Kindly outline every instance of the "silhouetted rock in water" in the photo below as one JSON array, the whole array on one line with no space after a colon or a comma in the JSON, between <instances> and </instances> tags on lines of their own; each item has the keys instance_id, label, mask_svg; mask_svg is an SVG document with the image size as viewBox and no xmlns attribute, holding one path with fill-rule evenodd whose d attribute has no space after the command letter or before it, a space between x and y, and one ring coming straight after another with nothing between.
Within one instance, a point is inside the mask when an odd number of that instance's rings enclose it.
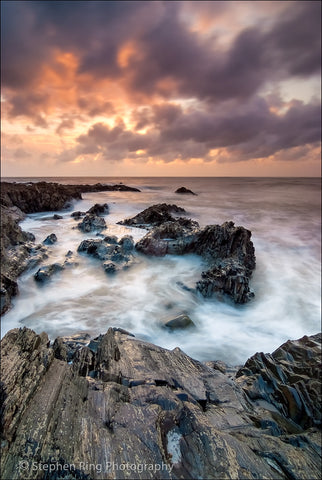
<instances>
[{"instance_id":1,"label":"silhouetted rock in water","mask_svg":"<svg viewBox=\"0 0 322 480\"><path fill-rule=\"evenodd\" d=\"M108 214L109 212L109 207L107 203L103 204L96 204L92 207L85 213L89 214L93 214L97 216L102 215Z\"/></svg>"},{"instance_id":2,"label":"silhouetted rock in water","mask_svg":"<svg viewBox=\"0 0 322 480\"><path fill-rule=\"evenodd\" d=\"M63 216L56 214L52 215L54 216L43 217L42 220L56 220L63 219Z\"/></svg>"},{"instance_id":3,"label":"silhouetted rock in water","mask_svg":"<svg viewBox=\"0 0 322 480\"><path fill-rule=\"evenodd\" d=\"M146 470L141 472L129 470L128 478L155 479L229 478L234 479L300 480L320 478L321 458L321 433L317 428L321 403L321 383L319 375L320 336L305 337L295 342L288 342L280 349L293 353L269 358L269 369L266 362L252 367L251 373L234 378L234 371L231 367L228 374L192 359L178 348L170 351L135 338L121 329L111 329L88 344L87 335L56 339L52 348L45 333L38 335L27 328L10 330L1 341L2 370L1 401L2 478L40 480L44 479L44 470L32 468L35 461L40 465L60 463L74 466L73 478L125 478L125 471L109 469L100 476L85 469L87 464L111 462L102 466L150 464L161 466L159 471ZM275 397L272 390L276 387L274 382L286 388L297 388L305 411L310 412L310 423L296 416L289 417L289 396L284 393ZM19 462L23 462L23 472L19 471ZM249 369L250 358L244 368ZM269 380L264 376L268 370Z\"/></svg>"},{"instance_id":4,"label":"silhouetted rock in water","mask_svg":"<svg viewBox=\"0 0 322 480\"><path fill-rule=\"evenodd\" d=\"M168 328L169 330L184 329L190 328L194 326L195 326L193 322L189 316L185 314L181 314L177 316L169 319L165 319L163 323L164 327Z\"/></svg>"},{"instance_id":5,"label":"silhouetted rock in water","mask_svg":"<svg viewBox=\"0 0 322 480\"><path fill-rule=\"evenodd\" d=\"M197 195L197 194L190 190L185 187L182 187L178 188L175 192L175 193L180 194L184 194Z\"/></svg>"},{"instance_id":6,"label":"silhouetted rock in water","mask_svg":"<svg viewBox=\"0 0 322 480\"><path fill-rule=\"evenodd\" d=\"M77 220L81 217L86 215L86 212L78 211L74 211L76 212L73 212L70 216L74 218L76 220Z\"/></svg>"},{"instance_id":7,"label":"silhouetted rock in water","mask_svg":"<svg viewBox=\"0 0 322 480\"><path fill-rule=\"evenodd\" d=\"M64 265L57 263L49 265L47 265L42 267L35 273L34 277L37 282L42 283L47 282L54 274L63 270L64 269Z\"/></svg>"},{"instance_id":8,"label":"silhouetted rock in water","mask_svg":"<svg viewBox=\"0 0 322 480\"><path fill-rule=\"evenodd\" d=\"M87 254L101 261L102 262L102 266L106 273L114 273L120 270L130 267L135 262L133 252L134 254L134 241L132 237L127 235L121 238L119 242L117 240L114 236L110 237L108 236L103 239L87 239L81 242L78 248L78 252Z\"/></svg>"},{"instance_id":9,"label":"silhouetted rock in water","mask_svg":"<svg viewBox=\"0 0 322 480\"><path fill-rule=\"evenodd\" d=\"M87 214L79 224L77 225L78 229L82 230L84 232L98 231L102 230L106 228L106 223L104 218L93 214Z\"/></svg>"},{"instance_id":10,"label":"silhouetted rock in water","mask_svg":"<svg viewBox=\"0 0 322 480\"><path fill-rule=\"evenodd\" d=\"M235 227L233 222L226 222L221 225L212 225L200 230L198 223L191 220L179 219L164 223L148 232L136 245L137 250L147 255L160 256L168 254L183 254L192 253L200 255L208 262L209 269L202 273L202 279L195 284L197 289L204 297L211 297L214 293L221 294L226 294L237 303L244 303L251 299L254 295L249 286L249 280L255 265L255 252L251 237L251 232L243 227Z\"/></svg>"},{"instance_id":11,"label":"silhouetted rock in water","mask_svg":"<svg viewBox=\"0 0 322 480\"><path fill-rule=\"evenodd\" d=\"M173 221L176 219L171 215L172 213L179 214L185 214L185 210L181 207L175 205L171 205L163 203L151 206L141 212L134 217L117 222L118 224L125 225L142 228L147 228L153 226L158 226L165 222L169 221Z\"/></svg>"},{"instance_id":12,"label":"silhouetted rock in water","mask_svg":"<svg viewBox=\"0 0 322 480\"><path fill-rule=\"evenodd\" d=\"M55 243L56 241L57 243L57 236L53 233L49 235L46 238L43 242L43 244L47 245L51 245Z\"/></svg>"}]
</instances>

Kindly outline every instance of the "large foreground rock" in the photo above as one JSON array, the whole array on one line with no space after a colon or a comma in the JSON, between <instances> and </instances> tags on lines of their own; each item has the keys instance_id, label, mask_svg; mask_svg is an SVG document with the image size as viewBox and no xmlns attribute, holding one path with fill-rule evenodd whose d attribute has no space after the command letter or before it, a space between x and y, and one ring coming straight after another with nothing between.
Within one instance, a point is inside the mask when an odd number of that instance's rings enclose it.
<instances>
[{"instance_id":1,"label":"large foreground rock","mask_svg":"<svg viewBox=\"0 0 322 480\"><path fill-rule=\"evenodd\" d=\"M120 329L111 329L84 347L68 339L57 339L52 349L45 333L38 335L26 328L10 330L1 342L2 400L2 479L68 479L233 479L316 480L320 478L321 458L321 441L318 410L321 405L321 385L318 372L321 335L304 338L295 342L289 342L280 348L284 351L270 358L270 381L264 376L266 369L249 361L236 379L231 369L228 375L190 358L178 348L170 351L139 340ZM274 396L273 390L278 385L302 391L303 408L310 411L310 422L289 414L289 395ZM293 370L292 379L288 374Z\"/></svg>"}]
</instances>

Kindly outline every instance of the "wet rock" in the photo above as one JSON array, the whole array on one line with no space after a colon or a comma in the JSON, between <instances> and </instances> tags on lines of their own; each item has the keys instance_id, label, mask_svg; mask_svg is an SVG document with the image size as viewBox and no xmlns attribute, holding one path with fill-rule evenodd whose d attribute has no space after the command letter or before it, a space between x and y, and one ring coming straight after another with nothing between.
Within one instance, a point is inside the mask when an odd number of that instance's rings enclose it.
<instances>
[{"instance_id":1,"label":"wet rock","mask_svg":"<svg viewBox=\"0 0 322 480\"><path fill-rule=\"evenodd\" d=\"M190 190L185 187L182 187L178 188L175 192L175 193L180 194L184 194L197 195L197 194Z\"/></svg>"},{"instance_id":2,"label":"wet rock","mask_svg":"<svg viewBox=\"0 0 322 480\"><path fill-rule=\"evenodd\" d=\"M167 254L183 254L188 252L191 243L195 241L195 236L199 230L199 226L198 223L188 219L180 218L177 220L166 222L159 226L154 228L148 233L138 242L136 243L135 247L138 251L148 255L159 256L163 256Z\"/></svg>"},{"instance_id":3,"label":"wet rock","mask_svg":"<svg viewBox=\"0 0 322 480\"><path fill-rule=\"evenodd\" d=\"M242 304L247 302L254 297L254 293L250 290L249 283L249 276L245 267L240 265L234 261L223 261L220 266L215 266L207 271L202 273L201 280L197 282L196 289L205 297L212 297L214 293L225 294L231 297L234 301L236 303Z\"/></svg>"},{"instance_id":4,"label":"wet rock","mask_svg":"<svg viewBox=\"0 0 322 480\"><path fill-rule=\"evenodd\" d=\"M70 216L74 218L75 220L79 220L80 218L81 217L86 215L86 212L78 211L74 211L76 212L73 212Z\"/></svg>"},{"instance_id":5,"label":"wet rock","mask_svg":"<svg viewBox=\"0 0 322 480\"><path fill-rule=\"evenodd\" d=\"M49 235L48 235L44 241L43 242L44 245L53 245L56 241L57 243L57 236L53 233Z\"/></svg>"},{"instance_id":6,"label":"wet rock","mask_svg":"<svg viewBox=\"0 0 322 480\"><path fill-rule=\"evenodd\" d=\"M118 240L116 236L105 236L104 239L105 242L109 244L117 244L118 242Z\"/></svg>"},{"instance_id":7,"label":"wet rock","mask_svg":"<svg viewBox=\"0 0 322 480\"><path fill-rule=\"evenodd\" d=\"M79 229L85 233L97 230L102 230L106 228L106 223L103 217L100 217L96 215L91 214L87 214L79 224L77 225L78 229Z\"/></svg>"},{"instance_id":8,"label":"wet rock","mask_svg":"<svg viewBox=\"0 0 322 480\"><path fill-rule=\"evenodd\" d=\"M135 244L132 236L126 235L120 239L119 244L120 245L123 252L131 252L134 250Z\"/></svg>"},{"instance_id":9,"label":"wet rock","mask_svg":"<svg viewBox=\"0 0 322 480\"><path fill-rule=\"evenodd\" d=\"M41 182L19 183L1 182L0 200L1 206L1 267L2 273L14 282L23 271L36 265L45 258L46 253L29 245L36 240L33 234L23 231L18 224L25 217L25 213L60 210L71 207L72 201L82 199L81 192L120 191L140 192L137 188L129 187L125 185L105 185L101 184L89 185L62 185L55 183ZM2 314L9 309L11 296L19 291L15 288L6 288L1 280ZM51 218L56 219L63 218L55 213ZM82 216L82 212L74 218ZM99 231L103 225L99 224Z\"/></svg>"},{"instance_id":10,"label":"wet rock","mask_svg":"<svg viewBox=\"0 0 322 480\"><path fill-rule=\"evenodd\" d=\"M109 213L109 207L107 203L103 203L105 204L96 204L92 207L85 213L90 214L97 215L95 216L105 215Z\"/></svg>"},{"instance_id":11,"label":"wet rock","mask_svg":"<svg viewBox=\"0 0 322 480\"><path fill-rule=\"evenodd\" d=\"M226 222L221 225L210 225L201 230L198 223L188 219L180 218L155 227L149 231L136 245L137 250L147 255L162 256L169 254L175 254L180 255L190 253L201 255L209 266L208 270L204 271L201 278L196 285L196 289L205 297L210 297L215 294L220 296L227 295L236 303L247 303L254 295L250 288L250 278L256 263L254 246L251 240L251 232L243 227L235 226L233 222Z\"/></svg>"},{"instance_id":12,"label":"wet rock","mask_svg":"<svg viewBox=\"0 0 322 480\"><path fill-rule=\"evenodd\" d=\"M175 317L164 321L164 327L165 327L171 330L180 329L184 329L194 327L195 325L194 323L188 315L184 314L181 314Z\"/></svg>"},{"instance_id":13,"label":"wet rock","mask_svg":"<svg viewBox=\"0 0 322 480\"><path fill-rule=\"evenodd\" d=\"M134 227L145 228L153 226L158 226L165 222L169 221L173 221L176 219L171 215L172 213L179 214L184 214L185 210L181 207L174 205L164 204L159 204L149 207L130 219L126 219L116 223L123 225L133 226Z\"/></svg>"},{"instance_id":14,"label":"wet rock","mask_svg":"<svg viewBox=\"0 0 322 480\"><path fill-rule=\"evenodd\" d=\"M8 207L14 206L19 207L24 213L33 213L43 211L57 211L70 206L72 201L82 199L81 192L117 191L122 191L139 192L139 189L123 185L105 185L101 184L87 185L64 185L51 182L19 183L1 182L1 204Z\"/></svg>"},{"instance_id":15,"label":"wet rock","mask_svg":"<svg viewBox=\"0 0 322 480\"><path fill-rule=\"evenodd\" d=\"M106 273L113 273L128 268L136 262L134 258L134 239L130 236L123 236L119 242L115 243L115 237L106 237L103 239L87 239L81 242L78 248L78 252L83 252L101 261L102 262L102 266Z\"/></svg>"},{"instance_id":16,"label":"wet rock","mask_svg":"<svg viewBox=\"0 0 322 480\"><path fill-rule=\"evenodd\" d=\"M263 386L257 381L261 372L231 378L220 371L192 359L178 348L170 351L142 341L119 329L112 329L83 346L65 339L57 339L51 348L45 334L38 335L27 329L14 329L1 340L2 370L1 400L3 405L1 418L2 464L2 478L19 479L22 473L16 467L24 460L23 479L42 480L44 471L32 469L34 460L41 464L63 460L64 464L75 465L74 478L95 478L83 465L103 462L105 458L112 464L153 464L168 467L155 471L129 472L129 478L152 479L239 478L277 480L319 479L321 463L321 436L316 427L308 427L289 418L287 412L277 410L273 394L260 404L249 392L257 389L260 396ZM293 365L295 375L297 367L301 367L306 382L315 381L314 392L308 389L308 398L314 400L318 409L321 399L320 379L317 375L319 359L315 352L321 337L314 336L287 344L287 352L292 352L291 357L280 353L272 361L281 376ZM124 471L108 471L110 478L125 478Z\"/></svg>"},{"instance_id":17,"label":"wet rock","mask_svg":"<svg viewBox=\"0 0 322 480\"><path fill-rule=\"evenodd\" d=\"M314 426L321 426L322 421L321 406L321 333L310 337L305 336L297 341L288 341L271 354L257 353L248 360L244 366L237 373L238 382L252 400L266 402L272 404L279 413L304 429Z\"/></svg>"},{"instance_id":18,"label":"wet rock","mask_svg":"<svg viewBox=\"0 0 322 480\"><path fill-rule=\"evenodd\" d=\"M58 272L62 271L64 269L64 265L62 265L58 263L53 264L41 267L35 274L34 277L37 282L42 283L47 282L52 276Z\"/></svg>"},{"instance_id":19,"label":"wet rock","mask_svg":"<svg viewBox=\"0 0 322 480\"><path fill-rule=\"evenodd\" d=\"M11 299L12 297L17 295L18 291L18 285L16 281L9 277L1 273L0 299L0 302L1 314L5 313L6 311L10 309L11 305Z\"/></svg>"},{"instance_id":20,"label":"wet rock","mask_svg":"<svg viewBox=\"0 0 322 480\"><path fill-rule=\"evenodd\" d=\"M116 265L112 262L106 262L102 264L104 265L103 266L104 270L107 274L112 274L116 273L117 269Z\"/></svg>"}]
</instances>

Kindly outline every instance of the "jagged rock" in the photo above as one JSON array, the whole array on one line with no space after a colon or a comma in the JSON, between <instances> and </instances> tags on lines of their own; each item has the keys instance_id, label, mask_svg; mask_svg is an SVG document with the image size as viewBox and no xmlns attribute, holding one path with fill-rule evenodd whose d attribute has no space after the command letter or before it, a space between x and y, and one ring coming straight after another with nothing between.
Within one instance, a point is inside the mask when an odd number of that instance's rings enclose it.
<instances>
[{"instance_id":1,"label":"jagged rock","mask_svg":"<svg viewBox=\"0 0 322 480\"><path fill-rule=\"evenodd\" d=\"M197 194L190 190L185 187L182 187L178 188L175 192L175 193L180 194L184 194L197 195Z\"/></svg>"},{"instance_id":2,"label":"jagged rock","mask_svg":"<svg viewBox=\"0 0 322 480\"><path fill-rule=\"evenodd\" d=\"M92 207L85 213L90 214L92 214L97 216L104 215L109 213L109 207L107 203L103 203L105 204L96 204Z\"/></svg>"},{"instance_id":3,"label":"jagged rock","mask_svg":"<svg viewBox=\"0 0 322 480\"><path fill-rule=\"evenodd\" d=\"M192 327L196 325L194 323L188 315L184 314L181 314L173 318L168 319L164 321L164 327L165 327L171 330L178 329L184 329Z\"/></svg>"},{"instance_id":4,"label":"jagged rock","mask_svg":"<svg viewBox=\"0 0 322 480\"><path fill-rule=\"evenodd\" d=\"M41 267L35 274L34 277L37 282L42 283L46 282L56 273L63 270L65 266L58 263L53 264Z\"/></svg>"},{"instance_id":5,"label":"jagged rock","mask_svg":"<svg viewBox=\"0 0 322 480\"><path fill-rule=\"evenodd\" d=\"M200 255L210 262L215 262L219 266L224 259L233 259L239 264L244 266L249 275L255 267L255 252L253 244L251 241L251 232L240 225L236 227L231 220L220 225L214 225L206 226L196 237L195 243L191 244L191 251Z\"/></svg>"},{"instance_id":6,"label":"jagged rock","mask_svg":"<svg viewBox=\"0 0 322 480\"><path fill-rule=\"evenodd\" d=\"M305 336L297 341L288 341L271 354L257 353L248 360L244 366L238 371L237 376L239 382L248 396L254 400L267 402L275 406L278 412L305 429L314 426L321 426L322 421L321 404L321 333L310 337Z\"/></svg>"},{"instance_id":7,"label":"jagged rock","mask_svg":"<svg viewBox=\"0 0 322 480\"><path fill-rule=\"evenodd\" d=\"M43 242L44 245L51 245L55 243L56 241L57 243L57 236L53 233L49 235L48 235L44 241Z\"/></svg>"},{"instance_id":8,"label":"jagged rock","mask_svg":"<svg viewBox=\"0 0 322 480\"><path fill-rule=\"evenodd\" d=\"M44 470L33 468L33 462L43 465L65 464L73 474L71 478L88 479L101 478L174 479L236 479L299 480L320 478L321 456L321 436L316 427L307 428L288 417L286 411L277 411L272 395L261 404L247 393L247 389L259 389L259 396L263 387L258 373L247 377L246 391L242 375L236 379L190 358L177 348L172 351L138 340L120 329L111 329L84 347L70 348L63 338L57 340L52 349L45 334L38 335L27 329L13 329L1 340L2 390L1 434L2 446L2 478L34 480L43 480ZM295 359L295 367L306 368L304 380L319 382L317 348L320 337L314 336L305 341L290 342L293 357L274 358L274 364L281 377L286 374ZM321 401L321 389L314 384L313 392L308 389L304 402L313 402L317 408L312 413L314 419ZM112 469L112 465L139 465L137 463L159 465L159 471L140 470ZM98 475L85 468L90 464L100 464L108 470ZM51 478L59 478L60 472L51 472ZM281 402L287 405L287 397L281 397ZM18 465L23 461L24 471L20 471Z\"/></svg>"},{"instance_id":9,"label":"jagged rock","mask_svg":"<svg viewBox=\"0 0 322 480\"><path fill-rule=\"evenodd\" d=\"M135 248L139 251L147 255L159 256L163 256L167 254L183 254L187 252L191 243L195 241L195 237L199 229L198 223L189 219L179 218L177 220L166 222L154 228L148 233L138 242L136 243Z\"/></svg>"},{"instance_id":10,"label":"jagged rock","mask_svg":"<svg viewBox=\"0 0 322 480\"><path fill-rule=\"evenodd\" d=\"M89 232L97 230L102 230L106 228L106 223L104 218L96 215L91 214L87 214L79 224L77 225L78 229L82 230L84 233Z\"/></svg>"},{"instance_id":11,"label":"jagged rock","mask_svg":"<svg viewBox=\"0 0 322 480\"><path fill-rule=\"evenodd\" d=\"M245 303L255 296L249 287L249 275L245 267L238 264L238 262L229 260L227 261L223 261L220 266L215 266L205 272L202 272L201 279L196 285L197 290L205 297L211 297L216 292L229 295L235 302L241 304Z\"/></svg>"},{"instance_id":12,"label":"jagged rock","mask_svg":"<svg viewBox=\"0 0 322 480\"><path fill-rule=\"evenodd\" d=\"M181 218L171 221L165 222L149 231L136 245L137 250L147 255L162 256L169 254L175 254L179 255L190 253L201 255L209 265L209 269L202 273L202 279L195 284L197 289L204 297L210 297L215 293L220 294L226 294L237 303L244 303L250 300L254 295L249 286L249 280L255 265L255 252L251 237L251 232L240 226L236 227L233 222L226 222L221 225L212 225L200 230L198 223L188 219Z\"/></svg>"},{"instance_id":13,"label":"jagged rock","mask_svg":"<svg viewBox=\"0 0 322 480\"><path fill-rule=\"evenodd\" d=\"M142 228L145 228L153 226L158 226L165 222L169 221L173 221L176 219L170 213L181 214L185 214L185 210L181 207L175 205L171 205L163 203L151 206L141 212L134 217L117 222L118 224L125 225Z\"/></svg>"}]
</instances>

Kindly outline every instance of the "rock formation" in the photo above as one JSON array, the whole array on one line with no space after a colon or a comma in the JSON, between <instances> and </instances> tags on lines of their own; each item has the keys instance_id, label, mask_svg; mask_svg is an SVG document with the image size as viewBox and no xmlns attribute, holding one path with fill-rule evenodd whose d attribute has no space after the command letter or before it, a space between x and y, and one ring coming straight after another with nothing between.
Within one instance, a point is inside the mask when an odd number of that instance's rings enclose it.
<instances>
[{"instance_id":1,"label":"rock formation","mask_svg":"<svg viewBox=\"0 0 322 480\"><path fill-rule=\"evenodd\" d=\"M120 270L127 268L135 262L133 254L134 248L134 242L132 236L124 236L118 242L116 237L110 237L108 236L103 239L87 239L81 242L78 248L78 252L87 254L101 261L104 269L106 273L114 273Z\"/></svg>"},{"instance_id":2,"label":"rock formation","mask_svg":"<svg viewBox=\"0 0 322 480\"><path fill-rule=\"evenodd\" d=\"M320 478L321 460L320 410L321 406L321 383L319 375L321 335L303 338L295 342L288 342L271 355L256 354L238 373L217 361L206 365L191 358L178 348L170 351L139 340L121 329L111 329L84 347L88 340L85 335L74 339L56 339L52 348L45 333L38 335L29 329L23 328L9 331L1 342L2 368L1 402L2 479L36 480L60 478L96 480L101 479L219 479L316 480ZM295 391L301 396L299 403ZM302 410L306 417L297 414Z\"/></svg>"},{"instance_id":3,"label":"rock formation","mask_svg":"<svg viewBox=\"0 0 322 480\"><path fill-rule=\"evenodd\" d=\"M186 188L187 187L182 187L178 188L175 192L177 194L183 194L198 195L192 191L191 190Z\"/></svg>"},{"instance_id":4,"label":"rock formation","mask_svg":"<svg viewBox=\"0 0 322 480\"><path fill-rule=\"evenodd\" d=\"M118 224L136 227L143 228L148 228L154 226L158 226L167 221L173 221L176 219L171 215L172 213L179 214L185 214L185 210L181 207L174 205L164 204L157 204L147 208L135 216L131 218L123 220L118 222Z\"/></svg>"},{"instance_id":5,"label":"rock formation","mask_svg":"<svg viewBox=\"0 0 322 480\"><path fill-rule=\"evenodd\" d=\"M103 185L99 183L94 185L63 185L55 183L42 182L30 183L19 183L1 182L1 190L0 194L1 208L1 279L0 291L1 314L5 313L11 306L11 297L18 293L17 277L28 268L36 265L47 257L45 248L34 243L35 238L31 233L23 232L19 225L20 221L24 219L26 213L60 210L71 205L72 201L81 199L81 192L122 191L138 192L141 190L123 185ZM103 219L92 221L92 225L96 223L101 225ZM54 214L50 219L61 219L60 215ZM76 219L83 215L82 211L79 215L75 215Z\"/></svg>"},{"instance_id":6,"label":"rock formation","mask_svg":"<svg viewBox=\"0 0 322 480\"><path fill-rule=\"evenodd\" d=\"M137 250L147 255L162 256L166 254L179 254L194 253L202 256L209 265L209 269L202 273L202 279L195 284L197 289L204 297L209 297L215 294L225 294L232 298L235 303L244 303L251 299L254 295L249 286L250 277L255 266L255 252L253 244L250 239L252 235L250 231L240 226L236 227L233 222L226 222L221 225L213 225L200 229L198 223L188 219L174 219L163 223L159 226L155 227L142 238L136 245Z\"/></svg>"},{"instance_id":7,"label":"rock formation","mask_svg":"<svg viewBox=\"0 0 322 480\"><path fill-rule=\"evenodd\" d=\"M86 233L94 231L100 231L105 229L106 227L106 223L104 218L103 217L92 214L87 214L80 223L77 224L77 228Z\"/></svg>"}]
</instances>

